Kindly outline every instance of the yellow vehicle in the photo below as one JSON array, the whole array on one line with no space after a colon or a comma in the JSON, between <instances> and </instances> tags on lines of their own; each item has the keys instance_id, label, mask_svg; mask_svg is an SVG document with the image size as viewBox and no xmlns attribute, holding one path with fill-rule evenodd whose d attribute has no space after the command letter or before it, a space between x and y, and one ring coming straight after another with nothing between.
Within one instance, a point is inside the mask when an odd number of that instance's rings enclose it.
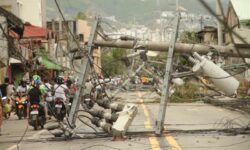
<instances>
[{"instance_id":1,"label":"yellow vehicle","mask_svg":"<svg viewBox=\"0 0 250 150\"><path fill-rule=\"evenodd\" d=\"M149 78L147 77L142 76L141 78L140 78L142 83L144 84L148 84L149 82Z\"/></svg>"}]
</instances>

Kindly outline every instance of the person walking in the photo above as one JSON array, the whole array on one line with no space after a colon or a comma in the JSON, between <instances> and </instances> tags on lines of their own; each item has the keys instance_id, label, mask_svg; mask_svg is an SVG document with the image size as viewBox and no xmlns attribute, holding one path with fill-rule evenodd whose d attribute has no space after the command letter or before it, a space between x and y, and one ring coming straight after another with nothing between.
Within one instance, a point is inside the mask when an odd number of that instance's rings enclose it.
<instances>
[{"instance_id":1,"label":"person walking","mask_svg":"<svg viewBox=\"0 0 250 150\"><path fill-rule=\"evenodd\" d=\"M2 133L1 130L3 120L3 116L2 111L3 113L2 100L2 93L0 89L0 137Z\"/></svg>"}]
</instances>

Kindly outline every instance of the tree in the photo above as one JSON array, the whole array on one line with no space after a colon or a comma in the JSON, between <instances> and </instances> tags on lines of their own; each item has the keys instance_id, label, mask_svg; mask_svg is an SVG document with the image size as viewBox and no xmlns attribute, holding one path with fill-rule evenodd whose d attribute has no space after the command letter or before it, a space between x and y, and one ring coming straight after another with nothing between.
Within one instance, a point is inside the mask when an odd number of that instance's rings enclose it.
<instances>
[{"instance_id":1,"label":"tree","mask_svg":"<svg viewBox=\"0 0 250 150\"><path fill-rule=\"evenodd\" d=\"M112 75L112 76L124 74L124 73L126 69L125 65L123 63L120 59L127 54L126 50L122 49L115 48L113 49L108 49L108 50L103 52L101 58L102 67L105 72L104 74L105 76Z\"/></svg>"},{"instance_id":2,"label":"tree","mask_svg":"<svg viewBox=\"0 0 250 150\"><path fill-rule=\"evenodd\" d=\"M183 43L193 43L191 44L199 43L199 39L197 33L196 32L184 31L180 36L180 41Z\"/></svg>"},{"instance_id":3,"label":"tree","mask_svg":"<svg viewBox=\"0 0 250 150\"><path fill-rule=\"evenodd\" d=\"M78 12L76 18L76 19L87 20L87 15L83 12Z\"/></svg>"},{"instance_id":4,"label":"tree","mask_svg":"<svg viewBox=\"0 0 250 150\"><path fill-rule=\"evenodd\" d=\"M249 29L250 27L250 20L246 21L246 25Z\"/></svg>"}]
</instances>

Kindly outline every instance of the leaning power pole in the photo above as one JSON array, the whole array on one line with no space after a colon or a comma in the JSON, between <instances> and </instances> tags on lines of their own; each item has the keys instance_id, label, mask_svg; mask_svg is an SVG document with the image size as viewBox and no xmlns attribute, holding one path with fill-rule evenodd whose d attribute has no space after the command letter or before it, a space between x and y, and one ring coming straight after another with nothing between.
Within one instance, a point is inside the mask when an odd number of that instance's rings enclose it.
<instances>
[{"instance_id":1,"label":"leaning power pole","mask_svg":"<svg viewBox=\"0 0 250 150\"><path fill-rule=\"evenodd\" d=\"M221 22L217 19L217 29L218 43L219 46L222 46L223 42L223 39L222 26ZM216 0L216 12L219 19L223 19L222 14L222 10L220 8L220 0Z\"/></svg>"},{"instance_id":2,"label":"leaning power pole","mask_svg":"<svg viewBox=\"0 0 250 150\"><path fill-rule=\"evenodd\" d=\"M177 39L179 26L180 18L180 14L178 11L176 16L175 23L175 28L173 33L172 34L169 48L167 60L166 67L163 84L162 89L162 93L163 93L161 97L159 109L158 117L156 121L156 129L155 131L157 135L161 135L163 130L164 130L165 115L166 113L167 103L169 99L169 89L172 76L172 70L174 54L175 44Z\"/></svg>"},{"instance_id":3,"label":"leaning power pole","mask_svg":"<svg viewBox=\"0 0 250 150\"><path fill-rule=\"evenodd\" d=\"M76 117L78 113L79 107L80 102L82 94L84 90L84 86L87 78L89 74L90 66L92 62L92 58L91 58L94 48L93 42L96 40L97 34L97 30L99 25L100 19L101 18L97 18L94 23L89 39L87 47L87 52L86 56L82 59L81 64L80 72L79 77L79 85L80 85L77 91L76 92L70 111L68 120L70 128L75 128ZM66 133L66 136L71 136L69 132L69 134Z\"/></svg>"}]
</instances>

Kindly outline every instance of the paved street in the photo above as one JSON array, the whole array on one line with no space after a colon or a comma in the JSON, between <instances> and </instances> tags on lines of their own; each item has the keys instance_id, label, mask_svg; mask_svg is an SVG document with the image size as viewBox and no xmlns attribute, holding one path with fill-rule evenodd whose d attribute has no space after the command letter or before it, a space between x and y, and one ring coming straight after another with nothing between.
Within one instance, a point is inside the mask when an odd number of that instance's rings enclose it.
<instances>
[{"instance_id":1,"label":"paved street","mask_svg":"<svg viewBox=\"0 0 250 150\"><path fill-rule=\"evenodd\" d=\"M234 111L227 110L219 107L216 107L199 102L197 103L185 103L179 104L173 103L169 104L166 115L165 128L170 133L166 133L161 137L157 137L152 134L136 134L127 136L127 140L123 141L112 141L111 137L88 138L82 139L77 139L66 141L54 138L48 131L44 130L35 131L30 127L28 127L27 132L19 145L19 150L42 150L46 149L61 150L86 150L111 150L115 149L130 150L148 150L152 149L157 150L163 149L182 150L188 149L221 150L249 150L250 144L250 134L237 134L217 132L217 130L232 128L246 127L250 120L250 116ZM140 92L130 92L121 94L121 97L130 102L136 102L138 105L139 111L130 129L133 130L153 129L156 116L157 118L158 109L157 96L152 93ZM27 120L17 120L17 116L13 116L9 120L5 120L3 127L3 134L0 138L0 150L13 150L17 149L16 143L19 141L27 126ZM154 101L151 99L157 99Z\"/></svg>"}]
</instances>

